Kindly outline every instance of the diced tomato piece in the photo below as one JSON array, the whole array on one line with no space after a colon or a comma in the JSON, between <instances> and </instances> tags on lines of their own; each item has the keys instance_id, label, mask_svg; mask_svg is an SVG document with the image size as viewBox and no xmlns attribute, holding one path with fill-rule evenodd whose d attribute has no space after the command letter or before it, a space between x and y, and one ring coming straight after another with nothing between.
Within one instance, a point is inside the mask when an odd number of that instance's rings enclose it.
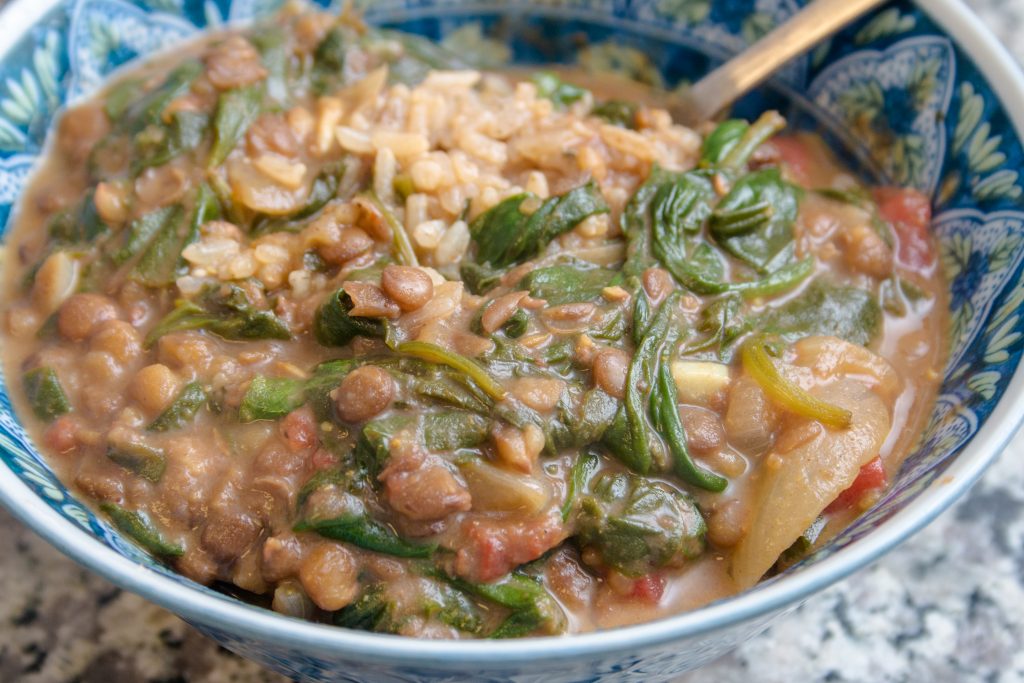
<instances>
[{"instance_id":1,"label":"diced tomato piece","mask_svg":"<svg viewBox=\"0 0 1024 683\"><path fill-rule=\"evenodd\" d=\"M807 187L814 186L813 177L813 169L815 165L813 152L808 143L798 136L777 136L771 140L770 144L777 150L781 161L787 168L791 177L797 184Z\"/></svg>"},{"instance_id":2,"label":"diced tomato piece","mask_svg":"<svg viewBox=\"0 0 1024 683\"><path fill-rule=\"evenodd\" d=\"M932 265L935 261L935 253L928 234L932 216L931 204L927 196L914 189L906 188L885 187L876 189L874 193L881 217L892 225L898 242L897 257L902 264L910 268L920 268Z\"/></svg>"},{"instance_id":3,"label":"diced tomato piece","mask_svg":"<svg viewBox=\"0 0 1024 683\"><path fill-rule=\"evenodd\" d=\"M836 512L850 508L857 504L868 492L882 488L886 485L886 477L883 465L880 457L876 456L874 459L863 465L857 477L849 488L844 491L826 508L826 512Z\"/></svg>"},{"instance_id":4,"label":"diced tomato piece","mask_svg":"<svg viewBox=\"0 0 1024 683\"><path fill-rule=\"evenodd\" d=\"M282 436L291 451L298 452L312 448L318 444L318 440L316 422L311 409L303 407L288 413L281 422L280 427Z\"/></svg>"},{"instance_id":5,"label":"diced tomato piece","mask_svg":"<svg viewBox=\"0 0 1024 683\"><path fill-rule=\"evenodd\" d=\"M664 592L666 584L665 578L657 574L649 574L634 581L630 596L640 602L651 604L657 604L660 600Z\"/></svg>"},{"instance_id":6,"label":"diced tomato piece","mask_svg":"<svg viewBox=\"0 0 1024 683\"><path fill-rule=\"evenodd\" d=\"M502 576L520 565L538 558L550 549L559 545L569 536L559 514L553 514L536 517L514 523L503 523L493 520L479 519L467 520L463 525L454 569L458 575L475 582L490 582Z\"/></svg>"},{"instance_id":7,"label":"diced tomato piece","mask_svg":"<svg viewBox=\"0 0 1024 683\"><path fill-rule=\"evenodd\" d=\"M312 455L310 459L310 465L313 471L315 472L336 467L339 463L339 458L328 450L323 448L317 448Z\"/></svg>"},{"instance_id":8,"label":"diced tomato piece","mask_svg":"<svg viewBox=\"0 0 1024 683\"><path fill-rule=\"evenodd\" d=\"M70 453L78 447L77 436L80 425L75 417L68 415L61 415L47 429L44 434L43 441L48 448L60 454Z\"/></svg>"}]
</instances>

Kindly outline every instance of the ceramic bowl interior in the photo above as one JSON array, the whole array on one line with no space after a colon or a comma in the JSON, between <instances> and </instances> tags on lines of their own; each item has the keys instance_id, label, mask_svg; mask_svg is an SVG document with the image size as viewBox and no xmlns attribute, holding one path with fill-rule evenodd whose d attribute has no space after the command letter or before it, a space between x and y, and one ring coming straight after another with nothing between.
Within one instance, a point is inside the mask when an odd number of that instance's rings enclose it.
<instances>
[{"instance_id":1,"label":"ceramic bowl interior","mask_svg":"<svg viewBox=\"0 0 1024 683\"><path fill-rule=\"evenodd\" d=\"M651 645L720 628L785 606L861 566L928 521L976 478L1012 433L1022 409L1022 377L1016 377L1024 338L1024 278L1024 151L1024 82L1010 60L956 0L929 0L921 5L893 1L788 66L770 84L737 104L737 114L750 117L769 106L783 110L796 128L821 131L856 165L881 181L916 187L933 196L941 267L949 283L950 351L940 395L923 438L886 496L833 542L790 571L748 593L697 612L611 633L519 644L425 644L294 622L238 603L176 575L121 538L56 479L11 411L6 380L0 381L0 497L20 517L80 562L180 613L238 649L278 639L294 646L281 669L294 672L298 650L332 647L410 662L459 657L466 663L504 656L507 661L567 657ZM696 77L778 24L804 4L793 0L525 0L458 2L453 0L363 0L367 20L444 40L449 46L486 53L496 65L563 62L622 73L666 88ZM9 223L21 189L45 145L50 124L64 105L92 93L110 73L131 60L164 50L204 29L249 20L277 9L276 0L15 0L0 17L0 228ZM675 669L703 661L695 656Z\"/></svg>"}]
</instances>

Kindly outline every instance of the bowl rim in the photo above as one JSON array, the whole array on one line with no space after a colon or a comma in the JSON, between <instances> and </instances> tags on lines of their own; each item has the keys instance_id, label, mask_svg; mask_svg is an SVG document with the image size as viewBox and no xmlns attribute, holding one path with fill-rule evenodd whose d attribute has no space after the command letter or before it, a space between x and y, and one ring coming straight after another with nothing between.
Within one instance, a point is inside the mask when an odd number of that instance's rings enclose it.
<instances>
[{"instance_id":1,"label":"bowl rim","mask_svg":"<svg viewBox=\"0 0 1024 683\"><path fill-rule=\"evenodd\" d=\"M1020 363L999 401L985 423L944 472L911 502L872 532L815 565L772 582L696 610L637 625L563 637L532 638L504 641L437 641L356 631L289 618L227 597L204 592L124 558L45 503L4 463L0 470L0 501L13 515L64 554L123 589L131 591L193 623L219 629L237 637L270 642L327 658L342 656L389 665L433 665L444 670L474 664L494 668L547 663L555 660L638 652L681 639L700 636L794 605L872 562L924 527L962 495L998 457L1024 420L1024 363ZM952 39L986 77L1020 138L1024 142L1024 72L997 38L961 0L917 0L917 4ZM64 0L15 0L0 13L0 61L42 16Z\"/></svg>"}]
</instances>

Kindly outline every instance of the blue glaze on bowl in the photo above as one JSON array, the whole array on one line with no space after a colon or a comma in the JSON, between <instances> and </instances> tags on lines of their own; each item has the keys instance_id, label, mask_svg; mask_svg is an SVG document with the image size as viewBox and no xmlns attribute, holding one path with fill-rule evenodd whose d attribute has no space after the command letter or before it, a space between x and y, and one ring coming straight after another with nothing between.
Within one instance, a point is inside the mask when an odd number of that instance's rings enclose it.
<instances>
[{"instance_id":1,"label":"blue glaze on bowl","mask_svg":"<svg viewBox=\"0 0 1024 683\"><path fill-rule=\"evenodd\" d=\"M5 380L0 379L0 499L26 523L80 563L178 613L224 646L288 675L312 681L424 681L463 680L559 683L571 681L660 681L709 661L756 633L807 596L864 565L927 523L967 488L1005 445L1024 411L1024 377L1018 370L1024 339L1024 177L1024 79L994 41L956 0L930 0L917 4L892 2L784 69L770 86L740 101L737 112L748 117L769 106L783 109L795 126L822 132L882 180L917 187L934 197L941 263L950 285L951 349L940 396L919 448L907 460L891 491L837 539L790 571L748 592L697 611L644 625L584 636L508 642L431 642L355 632L296 621L239 602L191 582L155 562L71 496L51 472L12 413ZM802 4L793 0L557 0L469 2L450 0L363 0L368 20L463 45L483 43L499 60L510 55L515 63L582 62L667 86L698 76L793 13ZM109 73L128 61L166 48L204 28L245 21L276 10L277 0L16 0L0 14L0 235L56 116L64 104L92 93Z\"/></svg>"}]
</instances>

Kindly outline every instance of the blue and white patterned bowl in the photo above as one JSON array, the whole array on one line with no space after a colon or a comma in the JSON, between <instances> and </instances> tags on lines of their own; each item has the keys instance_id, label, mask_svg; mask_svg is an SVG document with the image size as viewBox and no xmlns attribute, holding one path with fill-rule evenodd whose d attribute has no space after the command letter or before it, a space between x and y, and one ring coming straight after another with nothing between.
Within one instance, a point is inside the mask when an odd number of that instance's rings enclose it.
<instances>
[{"instance_id":1,"label":"blue and white patterned bowl","mask_svg":"<svg viewBox=\"0 0 1024 683\"><path fill-rule=\"evenodd\" d=\"M116 583L174 611L229 648L281 672L310 681L512 680L521 681L661 681L715 658L762 629L801 600L868 563L922 527L966 490L1007 443L1024 411L1024 373L1018 370L1024 339L1024 177L1024 78L994 39L957 0L923 0L918 4L894 1L784 70L770 87L739 104L739 113L749 116L765 106L781 107L798 127L819 129L884 180L917 187L933 195L942 266L950 284L951 352L940 397L920 448L908 459L891 492L836 540L783 576L701 610L634 627L580 636L500 642L433 642L349 631L297 621L245 604L195 584L155 563L70 495L46 465L12 413L6 387L0 377L0 500L28 525L74 559ZM485 40L496 58L525 63L572 61L624 71L649 82L671 85L683 78L694 78L795 12L804 0L363 0L368 19L460 44ZM166 48L206 27L245 21L275 10L278 0L17 0L0 13L0 235L45 141L51 122L64 104L92 93L109 73L126 62Z\"/></svg>"}]
</instances>

